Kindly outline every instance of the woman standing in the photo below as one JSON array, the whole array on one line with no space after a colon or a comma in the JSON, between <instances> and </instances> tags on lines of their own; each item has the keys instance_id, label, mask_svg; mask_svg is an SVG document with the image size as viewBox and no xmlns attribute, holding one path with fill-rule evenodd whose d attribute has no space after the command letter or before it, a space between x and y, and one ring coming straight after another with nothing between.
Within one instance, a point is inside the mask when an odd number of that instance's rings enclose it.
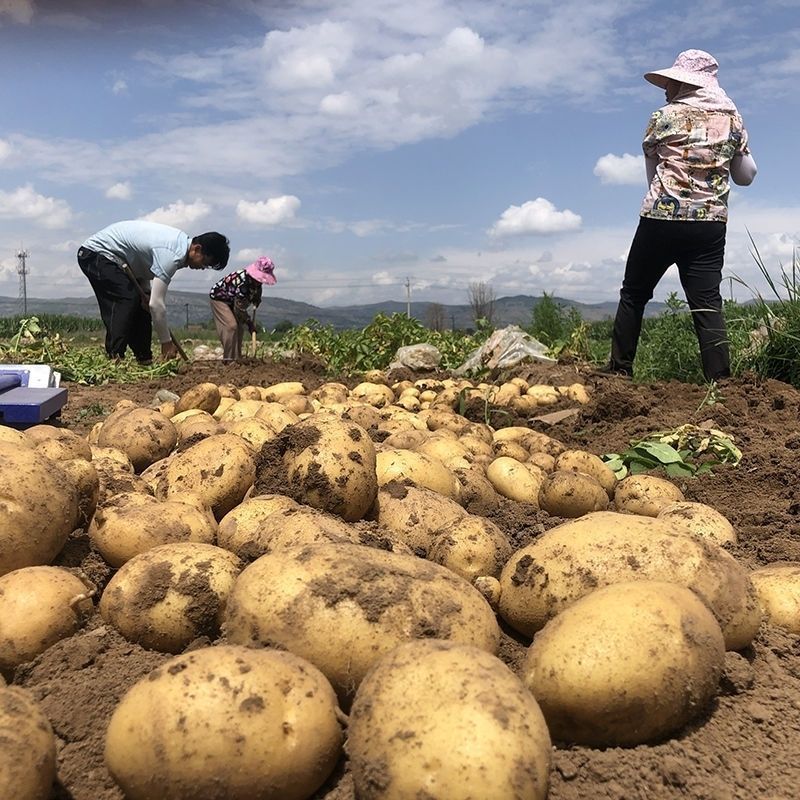
<instances>
[{"instance_id":1,"label":"woman standing","mask_svg":"<svg viewBox=\"0 0 800 800\"><path fill-rule=\"evenodd\" d=\"M692 49L680 53L671 68L647 73L644 79L665 90L667 104L652 114L643 143L649 189L641 208L639 225L630 248L614 326L610 364L601 372L631 376L645 307L661 278L672 263L677 265L698 338L703 370L708 381L730 376L729 350L719 287L724 257L730 178L738 185L750 185L756 174L756 166L749 151L748 136L736 106L717 83L718 61L704 51Z\"/></svg>"},{"instance_id":2,"label":"woman standing","mask_svg":"<svg viewBox=\"0 0 800 800\"><path fill-rule=\"evenodd\" d=\"M263 285L273 285L277 282L273 272L275 266L270 258L263 256L245 268L228 274L215 284L210 291L211 307L217 331L223 347L223 360L228 362L240 359L242 354L242 343L245 326L251 333L255 332L255 326L248 314L250 304L257 308L261 303Z\"/></svg>"}]
</instances>

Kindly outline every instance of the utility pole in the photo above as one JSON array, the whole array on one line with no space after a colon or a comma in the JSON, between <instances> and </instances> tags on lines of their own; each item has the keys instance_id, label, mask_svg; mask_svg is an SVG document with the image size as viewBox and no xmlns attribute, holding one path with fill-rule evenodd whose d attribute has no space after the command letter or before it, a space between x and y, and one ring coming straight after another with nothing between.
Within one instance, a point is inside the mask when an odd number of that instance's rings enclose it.
<instances>
[{"instance_id":1,"label":"utility pole","mask_svg":"<svg viewBox=\"0 0 800 800\"><path fill-rule=\"evenodd\" d=\"M407 316L409 319L411 318L410 307L411 287L410 280L407 276L405 285L406 287L407 311Z\"/></svg>"},{"instance_id":2,"label":"utility pole","mask_svg":"<svg viewBox=\"0 0 800 800\"><path fill-rule=\"evenodd\" d=\"M17 252L18 266L17 270L19 275L19 298L22 302L23 310L23 316L27 316L27 284L26 277L28 273L26 261L30 253L23 248Z\"/></svg>"}]
</instances>

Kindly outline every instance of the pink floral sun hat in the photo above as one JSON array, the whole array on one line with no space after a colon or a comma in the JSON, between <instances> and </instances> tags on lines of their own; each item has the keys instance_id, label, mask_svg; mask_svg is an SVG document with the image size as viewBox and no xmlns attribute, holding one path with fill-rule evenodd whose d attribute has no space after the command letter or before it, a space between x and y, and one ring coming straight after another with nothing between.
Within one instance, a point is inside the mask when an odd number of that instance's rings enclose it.
<instances>
[{"instance_id":1,"label":"pink floral sun hat","mask_svg":"<svg viewBox=\"0 0 800 800\"><path fill-rule=\"evenodd\" d=\"M666 88L668 80L674 80L702 88L712 88L718 85L717 81L718 63L715 58L705 51L694 49L690 49L680 53L671 68L649 72L644 75L645 80L661 88Z\"/></svg>"},{"instance_id":2,"label":"pink floral sun hat","mask_svg":"<svg viewBox=\"0 0 800 800\"><path fill-rule=\"evenodd\" d=\"M253 278L263 284L274 285L277 281L273 273L275 266L272 260L268 257L262 256L245 268L245 272Z\"/></svg>"}]
</instances>

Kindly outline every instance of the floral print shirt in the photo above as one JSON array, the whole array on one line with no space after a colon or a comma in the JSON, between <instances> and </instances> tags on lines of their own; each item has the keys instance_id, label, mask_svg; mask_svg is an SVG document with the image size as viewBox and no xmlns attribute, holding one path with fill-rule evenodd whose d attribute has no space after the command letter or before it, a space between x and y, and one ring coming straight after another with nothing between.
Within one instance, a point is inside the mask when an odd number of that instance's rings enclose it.
<instances>
[{"instance_id":1,"label":"floral print shirt","mask_svg":"<svg viewBox=\"0 0 800 800\"><path fill-rule=\"evenodd\" d=\"M730 161L737 154L748 154L748 137L741 116L733 111L708 111L677 102L666 105L652 114L644 136L643 149L645 156L657 159L656 173L642 204L640 216L657 219L708 221L727 221L727 207L730 188Z\"/></svg>"},{"instance_id":2,"label":"floral print shirt","mask_svg":"<svg viewBox=\"0 0 800 800\"><path fill-rule=\"evenodd\" d=\"M246 316L246 310L250 304L259 306L262 298L262 284L248 275L245 270L239 270L230 273L214 284L210 291L210 299L229 303L237 317Z\"/></svg>"}]
</instances>

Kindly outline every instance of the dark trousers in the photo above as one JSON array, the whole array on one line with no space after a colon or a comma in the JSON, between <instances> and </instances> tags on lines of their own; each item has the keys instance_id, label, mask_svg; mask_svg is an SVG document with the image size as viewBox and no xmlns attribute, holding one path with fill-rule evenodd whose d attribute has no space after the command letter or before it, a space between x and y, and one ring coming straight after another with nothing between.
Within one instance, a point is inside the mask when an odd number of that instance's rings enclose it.
<instances>
[{"instance_id":1,"label":"dark trousers","mask_svg":"<svg viewBox=\"0 0 800 800\"><path fill-rule=\"evenodd\" d=\"M611 369L632 374L645 305L652 298L655 287L671 265L676 264L692 317L699 344L704 375L709 381L730 376L729 350L720 292L726 233L726 224L722 222L659 220L642 217L630 248L613 331L611 358Z\"/></svg>"},{"instance_id":2,"label":"dark trousers","mask_svg":"<svg viewBox=\"0 0 800 800\"><path fill-rule=\"evenodd\" d=\"M106 329L105 350L110 358L123 358L129 345L138 361L143 362L152 360L152 321L149 311L143 307L139 291L133 282L117 264L104 256L81 247L78 252L78 265L88 279L96 296L101 316Z\"/></svg>"}]
</instances>

